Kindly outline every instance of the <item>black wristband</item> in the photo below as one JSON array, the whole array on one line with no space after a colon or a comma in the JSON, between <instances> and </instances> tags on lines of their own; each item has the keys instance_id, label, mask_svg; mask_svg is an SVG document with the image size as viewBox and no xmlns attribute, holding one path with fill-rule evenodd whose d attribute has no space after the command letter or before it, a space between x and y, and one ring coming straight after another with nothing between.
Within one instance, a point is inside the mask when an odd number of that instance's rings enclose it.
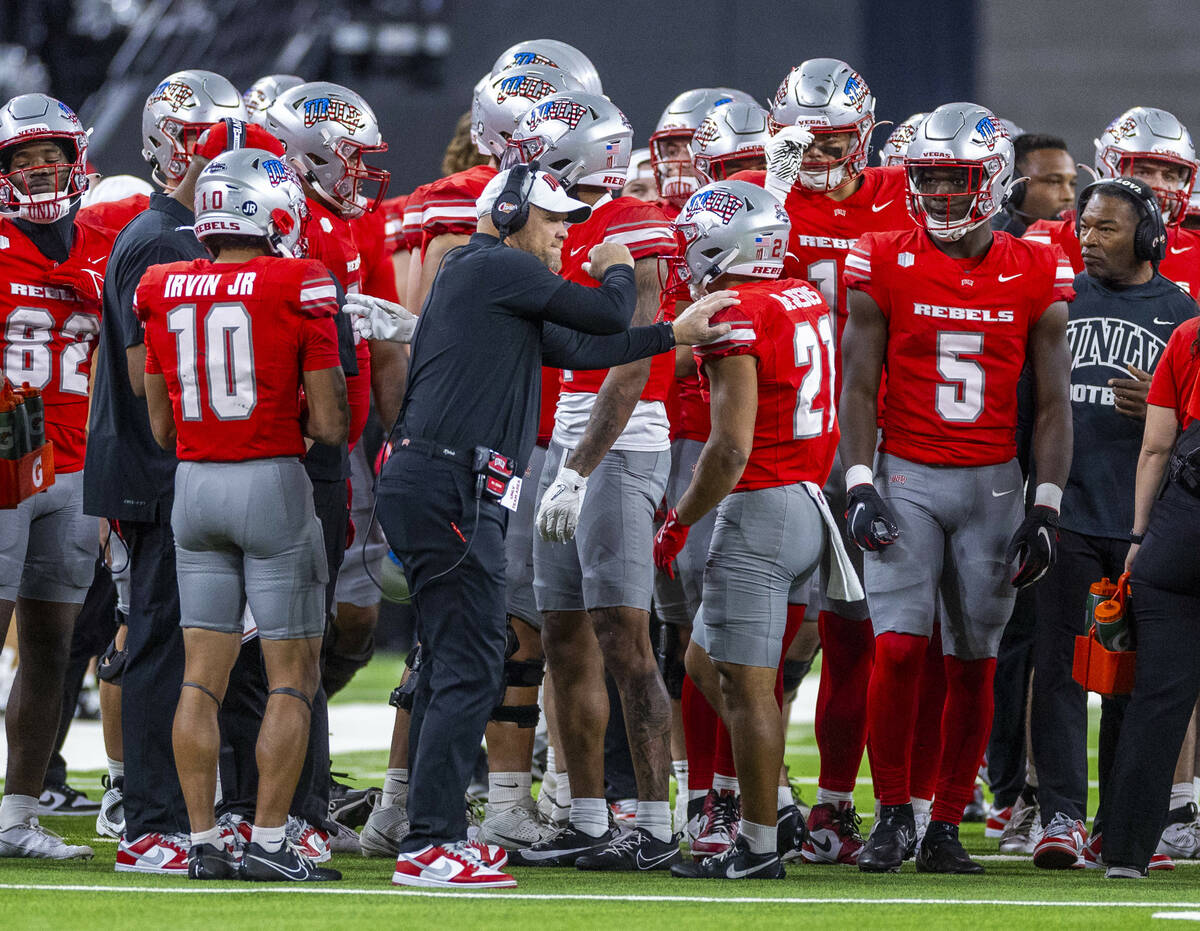
<instances>
[{"instance_id":1,"label":"black wristband","mask_svg":"<svg viewBox=\"0 0 1200 931\"><path fill-rule=\"evenodd\" d=\"M663 328L667 331L667 348L672 349L677 345L674 326L671 322L662 322L657 325Z\"/></svg>"},{"instance_id":2,"label":"black wristband","mask_svg":"<svg viewBox=\"0 0 1200 931\"><path fill-rule=\"evenodd\" d=\"M1145 532L1141 533L1131 532L1129 535L1129 542L1136 545L1140 545L1144 542Z\"/></svg>"}]
</instances>

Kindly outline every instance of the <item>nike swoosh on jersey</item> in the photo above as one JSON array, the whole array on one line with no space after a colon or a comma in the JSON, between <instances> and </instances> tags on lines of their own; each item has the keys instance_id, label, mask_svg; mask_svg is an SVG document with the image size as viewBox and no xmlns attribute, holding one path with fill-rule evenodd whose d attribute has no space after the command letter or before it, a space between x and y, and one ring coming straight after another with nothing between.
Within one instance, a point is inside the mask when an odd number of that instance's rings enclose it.
<instances>
[{"instance_id":1,"label":"nike swoosh on jersey","mask_svg":"<svg viewBox=\"0 0 1200 931\"><path fill-rule=\"evenodd\" d=\"M1012 493L1016 489L1011 489L1004 491L1000 491L992 490L992 497L997 498L1002 497Z\"/></svg>"},{"instance_id":2,"label":"nike swoosh on jersey","mask_svg":"<svg viewBox=\"0 0 1200 931\"><path fill-rule=\"evenodd\" d=\"M106 256L99 256L101 257L87 259L89 264L95 264L104 260Z\"/></svg>"},{"instance_id":3,"label":"nike swoosh on jersey","mask_svg":"<svg viewBox=\"0 0 1200 931\"><path fill-rule=\"evenodd\" d=\"M1023 273L1017 273L1012 275L1006 276L1002 274L998 275L998 280L1002 283L1013 280L1022 276Z\"/></svg>"},{"instance_id":4,"label":"nike swoosh on jersey","mask_svg":"<svg viewBox=\"0 0 1200 931\"><path fill-rule=\"evenodd\" d=\"M669 859L675 856L677 851L674 849L656 857L647 859L643 855L642 851L639 850L636 857L636 861L639 868L645 870L652 869Z\"/></svg>"},{"instance_id":5,"label":"nike swoosh on jersey","mask_svg":"<svg viewBox=\"0 0 1200 931\"><path fill-rule=\"evenodd\" d=\"M1163 320L1156 317L1152 319L1155 325L1173 325L1175 321L1167 320Z\"/></svg>"},{"instance_id":6,"label":"nike swoosh on jersey","mask_svg":"<svg viewBox=\"0 0 1200 931\"><path fill-rule=\"evenodd\" d=\"M872 211L877 213L888 207L892 203L894 202L894 199L886 202L882 204L872 204Z\"/></svg>"},{"instance_id":7,"label":"nike swoosh on jersey","mask_svg":"<svg viewBox=\"0 0 1200 931\"><path fill-rule=\"evenodd\" d=\"M571 250L569 254L573 257L574 256L581 251L589 247L585 244L584 246L578 247Z\"/></svg>"},{"instance_id":8,"label":"nike swoosh on jersey","mask_svg":"<svg viewBox=\"0 0 1200 931\"><path fill-rule=\"evenodd\" d=\"M1179 248L1172 246L1170 250L1171 254L1177 255L1190 251L1195 247L1188 246L1190 247Z\"/></svg>"}]
</instances>

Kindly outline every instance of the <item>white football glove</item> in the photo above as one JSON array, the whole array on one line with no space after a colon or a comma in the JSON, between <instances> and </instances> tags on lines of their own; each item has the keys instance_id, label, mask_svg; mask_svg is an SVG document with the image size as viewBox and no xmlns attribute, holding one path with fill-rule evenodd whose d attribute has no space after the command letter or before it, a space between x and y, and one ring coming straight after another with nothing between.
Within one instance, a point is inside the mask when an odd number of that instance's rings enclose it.
<instances>
[{"instance_id":1,"label":"white football glove","mask_svg":"<svg viewBox=\"0 0 1200 931\"><path fill-rule=\"evenodd\" d=\"M355 332L360 338L407 343L411 341L418 317L399 304L360 293L349 293L343 310L350 315Z\"/></svg>"},{"instance_id":2,"label":"white football glove","mask_svg":"<svg viewBox=\"0 0 1200 931\"><path fill-rule=\"evenodd\" d=\"M767 168L765 188L781 200L785 199L799 175L804 153L813 140L813 134L808 130L798 126L783 126L764 146Z\"/></svg>"},{"instance_id":3,"label":"white football glove","mask_svg":"<svg viewBox=\"0 0 1200 931\"><path fill-rule=\"evenodd\" d=\"M577 527L586 489L587 479L564 465L553 483L548 487L541 500L535 520L539 533L544 540L554 542L567 542L573 538Z\"/></svg>"}]
</instances>

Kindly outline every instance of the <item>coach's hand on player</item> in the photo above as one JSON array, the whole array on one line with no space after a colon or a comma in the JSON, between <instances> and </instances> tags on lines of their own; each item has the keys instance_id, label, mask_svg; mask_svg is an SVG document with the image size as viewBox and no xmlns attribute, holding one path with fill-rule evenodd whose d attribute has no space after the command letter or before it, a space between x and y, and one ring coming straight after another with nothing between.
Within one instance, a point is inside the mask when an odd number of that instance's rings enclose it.
<instances>
[{"instance_id":1,"label":"coach's hand on player","mask_svg":"<svg viewBox=\"0 0 1200 931\"><path fill-rule=\"evenodd\" d=\"M712 316L723 309L740 303L736 291L722 290L706 295L693 303L674 321L673 326L676 344L684 346L702 345L730 332L730 324L720 323L710 327L709 322Z\"/></svg>"},{"instance_id":2,"label":"coach's hand on player","mask_svg":"<svg viewBox=\"0 0 1200 931\"><path fill-rule=\"evenodd\" d=\"M604 241L592 247L589 253L588 260L582 264L583 271L599 281L611 266L622 264L634 268L634 260L628 248L622 244Z\"/></svg>"},{"instance_id":3,"label":"coach's hand on player","mask_svg":"<svg viewBox=\"0 0 1200 931\"><path fill-rule=\"evenodd\" d=\"M872 483L863 482L847 489L848 507L846 512L847 530L852 540L864 551L876 551L895 542L901 532L892 514Z\"/></svg>"},{"instance_id":4,"label":"coach's hand on player","mask_svg":"<svg viewBox=\"0 0 1200 931\"><path fill-rule=\"evenodd\" d=\"M1144 421L1146 417L1147 401L1152 376L1132 365L1127 365L1131 378L1114 378L1108 380L1108 386L1113 389L1115 405L1118 412L1135 420Z\"/></svg>"},{"instance_id":5,"label":"coach's hand on player","mask_svg":"<svg viewBox=\"0 0 1200 931\"><path fill-rule=\"evenodd\" d=\"M588 479L563 464L556 478L547 489L542 498L535 518L538 531L544 540L552 542L566 542L573 539L578 523Z\"/></svg>"},{"instance_id":6,"label":"coach's hand on player","mask_svg":"<svg viewBox=\"0 0 1200 931\"><path fill-rule=\"evenodd\" d=\"M346 295L346 300L343 310L351 316L355 333L363 339L410 343L418 318L400 304L361 293L351 293Z\"/></svg>"},{"instance_id":7,"label":"coach's hand on player","mask_svg":"<svg viewBox=\"0 0 1200 931\"><path fill-rule=\"evenodd\" d=\"M667 575L669 579L674 579L673 562L686 543L691 525L681 525L675 508L670 508L666 518L656 534L653 549L653 560L657 569Z\"/></svg>"},{"instance_id":8,"label":"coach's hand on player","mask_svg":"<svg viewBox=\"0 0 1200 931\"><path fill-rule=\"evenodd\" d=\"M1010 583L1015 587L1021 588L1040 579L1055 562L1057 552L1059 513L1053 508L1041 504L1032 508L1014 534L1006 552L1006 560L1010 563L1017 560L1018 568Z\"/></svg>"},{"instance_id":9,"label":"coach's hand on player","mask_svg":"<svg viewBox=\"0 0 1200 931\"><path fill-rule=\"evenodd\" d=\"M814 137L809 130L796 126L784 126L764 145L767 170L765 188L783 200L794 184L799 175L804 154Z\"/></svg>"}]
</instances>

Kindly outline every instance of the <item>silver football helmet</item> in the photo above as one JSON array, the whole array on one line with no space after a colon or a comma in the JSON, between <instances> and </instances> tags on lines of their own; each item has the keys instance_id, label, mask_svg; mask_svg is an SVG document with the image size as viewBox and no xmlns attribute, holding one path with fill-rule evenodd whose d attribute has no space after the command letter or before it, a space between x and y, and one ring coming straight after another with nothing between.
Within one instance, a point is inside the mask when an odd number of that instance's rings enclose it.
<instances>
[{"instance_id":1,"label":"silver football helmet","mask_svg":"<svg viewBox=\"0 0 1200 931\"><path fill-rule=\"evenodd\" d=\"M1188 202L1195 182L1198 163L1194 146L1189 131L1174 115L1164 110L1148 107L1134 107L1114 119L1095 142L1095 169L1100 177L1136 176L1138 160L1151 160L1177 166L1184 177L1179 187L1166 187L1161 183L1152 186L1159 199L1164 216L1170 222L1180 222L1187 211Z\"/></svg>"},{"instance_id":2,"label":"silver football helmet","mask_svg":"<svg viewBox=\"0 0 1200 931\"><path fill-rule=\"evenodd\" d=\"M597 70L589 58L577 48L555 39L534 39L517 43L506 50L496 61L490 73L493 77L507 70L522 69L532 66L548 67L567 72L581 83L582 89L591 94L602 95L603 89Z\"/></svg>"},{"instance_id":3,"label":"silver football helmet","mask_svg":"<svg viewBox=\"0 0 1200 931\"><path fill-rule=\"evenodd\" d=\"M285 144L288 162L302 179L310 185L344 217L349 219L374 210L385 196L390 176L388 171L367 165L364 158L369 154L385 152L388 146L382 140L378 122L368 103L353 90L331 82L309 82L284 91L266 111L266 128Z\"/></svg>"},{"instance_id":4,"label":"silver football helmet","mask_svg":"<svg viewBox=\"0 0 1200 931\"><path fill-rule=\"evenodd\" d=\"M186 173L197 140L208 126L226 117L247 120L246 110L238 90L225 78L210 71L186 70L173 73L162 80L147 99L142 117L143 158L152 165L152 179L162 187L175 187Z\"/></svg>"},{"instance_id":5,"label":"silver football helmet","mask_svg":"<svg viewBox=\"0 0 1200 931\"><path fill-rule=\"evenodd\" d=\"M248 121L265 127L265 111L273 103L280 93L304 83L304 79L296 75L284 74L271 74L258 78L242 95L247 114Z\"/></svg>"},{"instance_id":6,"label":"silver football helmet","mask_svg":"<svg viewBox=\"0 0 1200 931\"><path fill-rule=\"evenodd\" d=\"M37 223L51 223L65 216L88 188L86 161L88 141L87 134L75 113L67 106L56 99L40 93L16 96L0 107L0 215L16 217ZM28 143L55 143L61 151L62 161L47 161L44 157L31 158L29 150L19 154L18 149Z\"/></svg>"},{"instance_id":7,"label":"silver football helmet","mask_svg":"<svg viewBox=\"0 0 1200 931\"><path fill-rule=\"evenodd\" d=\"M718 87L693 89L681 93L669 103L662 113L650 138L651 158L661 198L681 207L702 184L695 172L688 144L704 119L713 109L735 101L751 104L757 103L749 94L732 88Z\"/></svg>"},{"instance_id":8,"label":"silver football helmet","mask_svg":"<svg viewBox=\"0 0 1200 931\"><path fill-rule=\"evenodd\" d=\"M828 192L836 190L851 181L867 167L870 139L875 126L874 112L876 101L864 79L845 62L829 58L809 59L793 68L780 85L771 106L772 117L779 125L797 125L812 132L817 139L824 135L853 133L854 140L840 157L828 160L812 158L820 144L811 145L797 180L800 185L810 190Z\"/></svg>"},{"instance_id":9,"label":"silver football helmet","mask_svg":"<svg viewBox=\"0 0 1200 931\"><path fill-rule=\"evenodd\" d=\"M702 120L689 145L695 170L705 184L724 179L740 170L765 168L765 145L771 135L769 112L756 104L733 101L712 109Z\"/></svg>"},{"instance_id":10,"label":"silver football helmet","mask_svg":"<svg viewBox=\"0 0 1200 931\"><path fill-rule=\"evenodd\" d=\"M498 160L504 157L508 141L522 119L534 104L552 94L585 91L582 83L567 72L547 66L539 65L510 69L490 77L475 92L472 109L472 133L481 154L494 156Z\"/></svg>"},{"instance_id":11,"label":"silver football helmet","mask_svg":"<svg viewBox=\"0 0 1200 931\"><path fill-rule=\"evenodd\" d=\"M202 243L209 236L228 235L265 239L274 255L291 258L304 230L308 217L305 193L294 170L271 152L261 149L245 148L226 152L217 157L200 173L195 190L195 234Z\"/></svg>"},{"instance_id":12,"label":"silver football helmet","mask_svg":"<svg viewBox=\"0 0 1200 931\"><path fill-rule=\"evenodd\" d=\"M541 100L524 116L508 143L508 147L499 167L503 169L537 159L541 168L568 189L578 185L597 186L617 190L624 186L632 153L633 128L623 112L604 96L585 93L559 93Z\"/></svg>"},{"instance_id":13,"label":"silver football helmet","mask_svg":"<svg viewBox=\"0 0 1200 931\"><path fill-rule=\"evenodd\" d=\"M885 143L879 150L879 164L884 167L891 167L902 166L909 145L914 138L921 123L929 114L925 112L918 112L910 116L895 127Z\"/></svg>"},{"instance_id":14,"label":"silver football helmet","mask_svg":"<svg viewBox=\"0 0 1200 931\"><path fill-rule=\"evenodd\" d=\"M944 241L956 241L973 229L987 222L1000 208L1014 180L1014 148L1005 128L989 109L973 103L959 102L940 106L921 123L914 139L910 142L904 162L908 184L908 204L910 215L933 236Z\"/></svg>"},{"instance_id":15,"label":"silver football helmet","mask_svg":"<svg viewBox=\"0 0 1200 931\"><path fill-rule=\"evenodd\" d=\"M674 222L681 248L681 258L677 267L680 279L687 282L694 297L704 292L709 283L726 273L763 278L778 278L782 271L790 232L790 220L782 205L773 195L757 185L735 180L714 182L699 189L687 201Z\"/></svg>"}]
</instances>

